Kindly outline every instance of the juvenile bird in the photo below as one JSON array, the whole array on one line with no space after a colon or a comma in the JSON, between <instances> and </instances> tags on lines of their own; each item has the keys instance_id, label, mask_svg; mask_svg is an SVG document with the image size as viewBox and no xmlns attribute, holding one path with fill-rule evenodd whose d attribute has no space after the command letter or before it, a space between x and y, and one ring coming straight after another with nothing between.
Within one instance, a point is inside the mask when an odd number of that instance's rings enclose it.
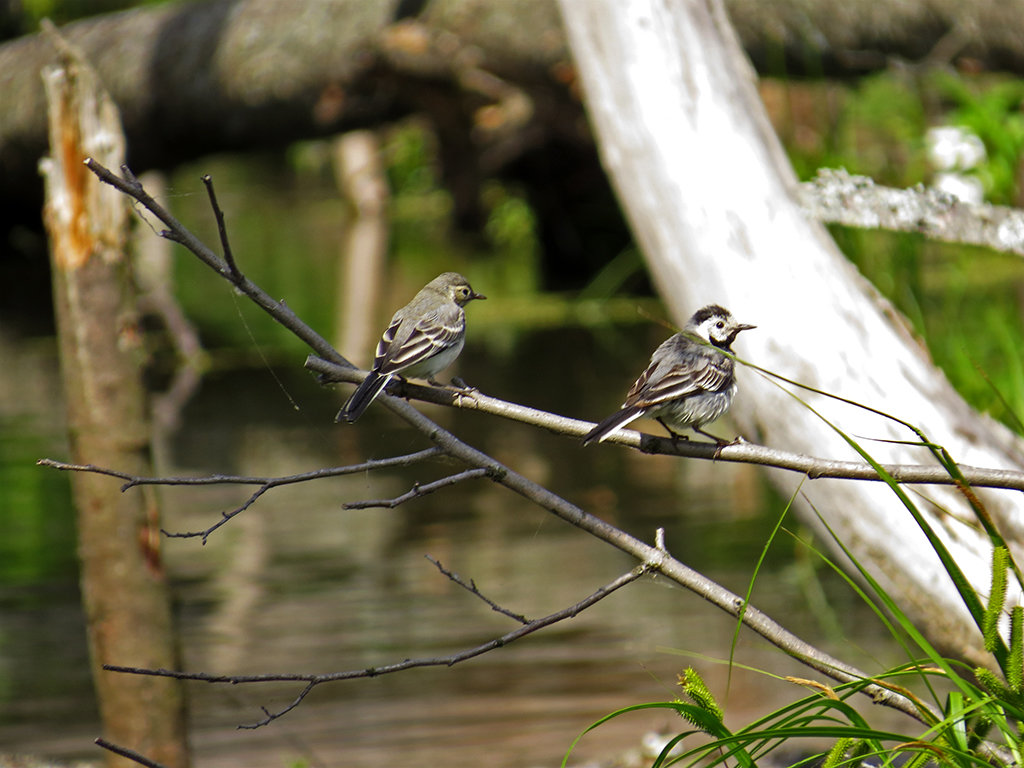
<instances>
[{"instance_id":1,"label":"juvenile bird","mask_svg":"<svg viewBox=\"0 0 1024 768\"><path fill-rule=\"evenodd\" d=\"M454 272L445 272L425 285L408 304L396 312L378 344L372 369L338 413L336 421L355 422L394 376L424 378L436 385L433 377L456 359L463 348L465 335L465 314L463 308L470 300L487 298L475 292L464 277Z\"/></svg>"},{"instance_id":2,"label":"juvenile bird","mask_svg":"<svg viewBox=\"0 0 1024 768\"><path fill-rule=\"evenodd\" d=\"M730 406L737 389L733 361L725 352L731 353L731 345L739 332L756 327L736 322L728 310L713 303L697 311L688 321L683 331L672 336L662 343L653 354L649 365L630 389L620 410L600 423L583 438L584 445L603 441L636 419L645 416L656 418L675 440L680 436L674 429L689 428L712 439L720 446L728 442L702 431L701 427L723 415Z\"/></svg>"}]
</instances>

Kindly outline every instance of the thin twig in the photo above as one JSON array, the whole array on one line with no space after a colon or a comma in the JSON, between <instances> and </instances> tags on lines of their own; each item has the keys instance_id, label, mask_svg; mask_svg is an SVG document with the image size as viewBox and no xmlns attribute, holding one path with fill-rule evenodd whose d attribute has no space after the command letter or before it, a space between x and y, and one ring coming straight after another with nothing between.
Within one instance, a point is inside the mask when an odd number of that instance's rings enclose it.
<instances>
[{"instance_id":1,"label":"thin twig","mask_svg":"<svg viewBox=\"0 0 1024 768\"><path fill-rule=\"evenodd\" d=\"M217 200L212 178L208 173L202 177L202 181L206 188L212 209L216 220L223 253L223 259L228 268L230 277L234 283L238 284L244 279L235 262L228 236L224 214Z\"/></svg>"},{"instance_id":2,"label":"thin twig","mask_svg":"<svg viewBox=\"0 0 1024 768\"><path fill-rule=\"evenodd\" d=\"M266 718L253 724L240 726L244 728L255 728L266 724L295 708L315 686L336 681L376 677L421 667L452 666L508 645L537 631L577 615L622 587L641 577L648 569L646 565L639 565L596 591L579 602L522 626L485 643L446 656L409 659L383 666L323 674L307 673L290 673L229 676L112 665L102 665L105 671L121 673L236 685L242 684L278 682L303 682L308 684L287 707L274 713L263 708Z\"/></svg>"},{"instance_id":3,"label":"thin twig","mask_svg":"<svg viewBox=\"0 0 1024 768\"><path fill-rule=\"evenodd\" d=\"M461 587L465 589L488 605L494 611L502 614L524 625L528 625L531 621L521 614L517 614L503 607L480 592L473 580L467 582L459 575L445 568L438 560L427 554L426 559L433 563L442 574Z\"/></svg>"},{"instance_id":4,"label":"thin twig","mask_svg":"<svg viewBox=\"0 0 1024 768\"><path fill-rule=\"evenodd\" d=\"M95 744L113 753L126 758L148 768L165 768L162 764L148 758L135 751L110 742L103 738L98 738L94 740Z\"/></svg>"},{"instance_id":5,"label":"thin twig","mask_svg":"<svg viewBox=\"0 0 1024 768\"><path fill-rule=\"evenodd\" d=\"M271 477L259 477L224 475L217 474L199 477L143 477L92 465L73 464L46 458L37 461L37 465L49 467L64 471L77 471L112 476L126 481L120 490L124 491L136 486L150 485L173 486L191 486L229 484L256 485L260 486L245 502L229 511L221 513L221 520L203 530L191 532L172 532L162 529L162 533L171 538L201 538L204 545L210 535L234 517L250 508L264 493L276 487L313 480L412 465L441 455L442 451L436 446L409 454L383 459L371 460L358 464L316 470L287 476Z\"/></svg>"},{"instance_id":6,"label":"thin twig","mask_svg":"<svg viewBox=\"0 0 1024 768\"><path fill-rule=\"evenodd\" d=\"M425 496L443 488L449 487L463 481L488 476L488 470L480 468L474 468L447 476L438 480L423 484L417 483L407 492L399 496L388 499L368 500L344 503L343 508L347 510L358 510L372 508L394 508L408 501Z\"/></svg>"},{"instance_id":7,"label":"thin twig","mask_svg":"<svg viewBox=\"0 0 1024 768\"><path fill-rule=\"evenodd\" d=\"M284 302L277 301L249 279L232 272L230 266L153 199L125 166L121 168L124 178L118 176L92 158L88 158L83 162L100 180L112 186L138 202L167 226L168 230L161 232L161 236L180 244L191 252L219 275L233 284L238 290L271 316L278 323L289 330L320 356L342 366L352 366L349 362L335 350L330 343L298 317Z\"/></svg>"}]
</instances>

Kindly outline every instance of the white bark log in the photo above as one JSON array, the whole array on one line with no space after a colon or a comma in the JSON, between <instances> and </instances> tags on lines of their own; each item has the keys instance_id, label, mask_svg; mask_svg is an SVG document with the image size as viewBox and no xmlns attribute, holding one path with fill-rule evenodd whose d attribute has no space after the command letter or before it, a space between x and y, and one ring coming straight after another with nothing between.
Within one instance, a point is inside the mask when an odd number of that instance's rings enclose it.
<instances>
[{"instance_id":1,"label":"white bark log","mask_svg":"<svg viewBox=\"0 0 1024 768\"><path fill-rule=\"evenodd\" d=\"M923 429L932 440L946 446L958 462L1019 470L1024 464L1024 447L1008 430L970 409L957 395L894 310L840 253L822 226L803 215L796 204L796 179L757 97L753 73L740 50L720 3L713 0L561 0L562 13L602 156L660 292L680 326L694 309L709 302L723 303L740 321L758 324L758 329L739 336L737 354L779 374L892 413ZM803 484L802 516L822 532L815 510L942 648L980 661L983 656L979 635L919 528L890 490L878 484L816 479ZM857 459L855 452L829 427L777 386L749 369L740 371L740 392L732 412L744 435L773 447L839 459ZM916 488L921 507L978 590L988 592L991 547L955 489ZM881 462L928 462L927 450L870 440L914 440L914 434L892 422L808 392L799 395L863 445ZM1024 497L1016 491L979 492L1004 535L1018 547L1024 539ZM776 473L772 479L788 494L796 487L793 476Z\"/></svg>"}]
</instances>

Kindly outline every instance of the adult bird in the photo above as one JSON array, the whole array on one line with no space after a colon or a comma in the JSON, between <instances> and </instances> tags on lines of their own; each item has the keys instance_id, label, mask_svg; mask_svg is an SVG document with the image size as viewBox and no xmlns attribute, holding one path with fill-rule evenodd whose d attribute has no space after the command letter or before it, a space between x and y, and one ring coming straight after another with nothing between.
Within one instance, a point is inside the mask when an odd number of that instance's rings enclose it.
<instances>
[{"instance_id":1,"label":"adult bird","mask_svg":"<svg viewBox=\"0 0 1024 768\"><path fill-rule=\"evenodd\" d=\"M355 422L394 376L423 378L437 386L441 385L432 378L456 359L463 348L465 335L465 315L463 307L470 301L487 297L475 292L464 277L454 272L444 272L424 286L408 304L397 311L379 341L370 373L356 389L337 415L336 421Z\"/></svg>"},{"instance_id":2,"label":"adult bird","mask_svg":"<svg viewBox=\"0 0 1024 768\"><path fill-rule=\"evenodd\" d=\"M716 303L700 309L690 318L683 330L664 341L653 354L649 365L630 389L620 410L602 421L583 438L584 445L605 440L638 418L645 416L657 419L675 440L682 437L676 430L688 428L714 440L720 447L728 442L703 431L701 427L723 415L729 408L737 389L734 362L731 356L731 345L739 332L757 327L735 321L730 312Z\"/></svg>"}]
</instances>

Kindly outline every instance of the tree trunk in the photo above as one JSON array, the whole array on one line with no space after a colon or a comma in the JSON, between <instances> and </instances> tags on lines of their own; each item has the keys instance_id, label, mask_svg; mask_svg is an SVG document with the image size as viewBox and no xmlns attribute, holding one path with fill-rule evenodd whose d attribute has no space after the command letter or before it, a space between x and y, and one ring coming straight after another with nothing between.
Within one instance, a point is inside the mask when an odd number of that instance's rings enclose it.
<instances>
[{"instance_id":1,"label":"tree trunk","mask_svg":"<svg viewBox=\"0 0 1024 768\"><path fill-rule=\"evenodd\" d=\"M695 308L715 301L729 308L739 320L759 326L739 338L737 354L771 371L893 414L923 429L932 440L946 446L957 461L977 465L1020 469L1024 464L1021 442L1002 427L971 410L936 369L895 311L840 253L821 225L806 218L795 203L796 180L756 94L753 71L746 62L720 2L705 0L665 3L648 0L562 0L562 11L602 157L662 295L680 326ZM980 662L985 656L978 633L914 520L883 484L815 479L804 483L799 511L828 540L816 512L942 648ZM744 436L781 449L840 459L859 458L839 435L789 394L748 368L740 371L740 391L733 412ZM988 592L991 547L957 490L919 487L920 507L977 589ZM808 392L796 393L884 462L928 463L926 449L880 442L915 440L914 434L892 422ZM1019 558L1024 540L1024 497L1017 492L978 492ZM792 494L800 478L780 473L772 477L785 495Z\"/></svg>"},{"instance_id":2,"label":"tree trunk","mask_svg":"<svg viewBox=\"0 0 1024 768\"><path fill-rule=\"evenodd\" d=\"M116 109L88 69L65 52L64 63L43 73L50 107L51 155L44 167L47 190L45 217L51 242L51 258L62 370L68 406L72 462L91 462L141 475L151 474L148 419L139 366L141 355L129 264L124 251L130 210L123 195L97 181L82 163L88 155L116 169L123 161L124 141ZM122 494L119 480L90 473L74 473L72 480L76 509L82 592L94 679L106 738L171 768L188 766L182 686L175 680L104 672L103 663L166 669L177 667L168 589L160 554L160 528L154 495L145 488ZM136 765L133 761L107 754L109 766Z\"/></svg>"},{"instance_id":3,"label":"tree trunk","mask_svg":"<svg viewBox=\"0 0 1024 768\"><path fill-rule=\"evenodd\" d=\"M343 135L334 142L333 164L338 188L349 215L339 254L339 282L337 294L340 298L334 344L342 355L360 365L368 366L373 359L381 322L378 310L384 281L389 231L388 210L390 193L384 171L379 138L372 131L358 131Z\"/></svg>"}]
</instances>

